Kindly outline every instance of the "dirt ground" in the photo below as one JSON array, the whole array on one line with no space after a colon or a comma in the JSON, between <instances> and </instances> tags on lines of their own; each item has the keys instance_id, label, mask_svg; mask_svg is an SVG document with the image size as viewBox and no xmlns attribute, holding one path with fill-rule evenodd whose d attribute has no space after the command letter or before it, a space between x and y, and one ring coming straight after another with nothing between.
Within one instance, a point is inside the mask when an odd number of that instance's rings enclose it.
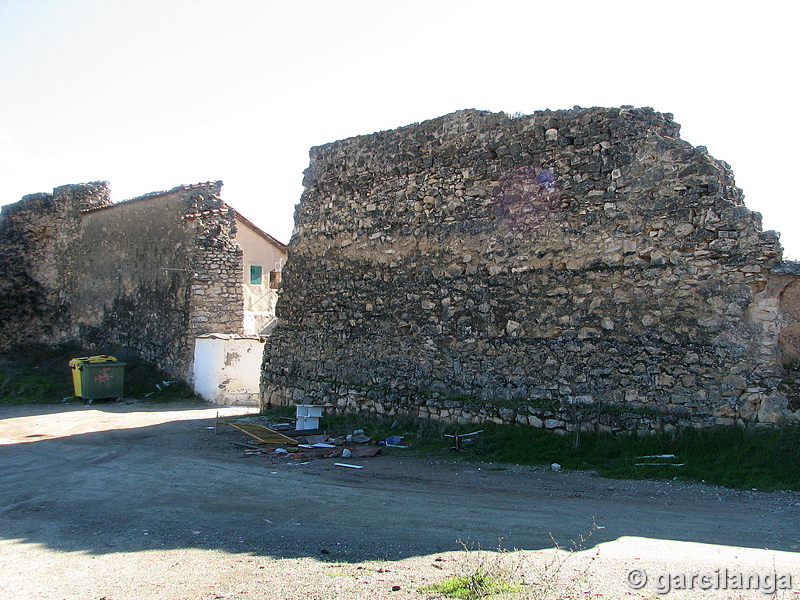
<instances>
[{"instance_id":1,"label":"dirt ground","mask_svg":"<svg viewBox=\"0 0 800 600\"><path fill-rule=\"evenodd\" d=\"M50 406L0 406L0 599L106 599L427 598L434 595L419 588L453 574L491 567L525 582L516 595L533 598L660 598L671 575L717 573L712 589L699 589L699 578L687 592L687 580L672 579L670 598L762 598L768 573L789 574L794 591L781 590L777 597L800 598L800 492L737 491L698 484L606 480L589 474L404 457L387 448L380 457L345 460L363 469L335 467L342 459L308 460L245 454L231 442L247 442L243 434L227 426L214 431L215 416L248 412L244 409L191 405L106 404ZM719 573L762 573L761 590L720 590ZM648 573L647 584L636 590L626 583L632 568ZM578 541L582 551L571 555L553 553L554 540L564 547ZM563 591L544 595L535 581L559 581ZM493 553L499 547L522 552Z\"/></svg>"}]
</instances>

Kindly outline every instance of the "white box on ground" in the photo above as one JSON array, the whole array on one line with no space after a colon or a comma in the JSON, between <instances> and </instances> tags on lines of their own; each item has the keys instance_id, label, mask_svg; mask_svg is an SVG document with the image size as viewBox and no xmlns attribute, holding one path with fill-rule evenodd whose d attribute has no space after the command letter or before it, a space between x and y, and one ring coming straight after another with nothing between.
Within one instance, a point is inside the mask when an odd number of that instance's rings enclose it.
<instances>
[{"instance_id":1,"label":"white box on ground","mask_svg":"<svg viewBox=\"0 0 800 600\"><path fill-rule=\"evenodd\" d=\"M322 416L323 412L323 406L307 405L298 405L296 408L296 415L297 419L296 430L317 429L319 428L319 420Z\"/></svg>"}]
</instances>

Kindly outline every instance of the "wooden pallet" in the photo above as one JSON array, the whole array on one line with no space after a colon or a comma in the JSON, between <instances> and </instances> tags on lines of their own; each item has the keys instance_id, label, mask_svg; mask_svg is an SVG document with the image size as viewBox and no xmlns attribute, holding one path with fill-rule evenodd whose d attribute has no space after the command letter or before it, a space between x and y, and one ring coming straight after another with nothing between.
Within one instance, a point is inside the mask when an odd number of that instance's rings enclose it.
<instances>
[{"instance_id":1,"label":"wooden pallet","mask_svg":"<svg viewBox=\"0 0 800 600\"><path fill-rule=\"evenodd\" d=\"M239 430L263 444L288 445L298 446L298 441L275 431L267 427L258 424L238 423L226 423Z\"/></svg>"}]
</instances>

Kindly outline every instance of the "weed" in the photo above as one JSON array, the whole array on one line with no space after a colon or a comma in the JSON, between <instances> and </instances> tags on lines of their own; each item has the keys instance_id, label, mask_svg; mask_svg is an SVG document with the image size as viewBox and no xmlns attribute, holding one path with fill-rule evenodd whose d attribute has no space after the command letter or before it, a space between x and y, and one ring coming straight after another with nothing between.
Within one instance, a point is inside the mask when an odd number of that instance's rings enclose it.
<instances>
[{"instance_id":1,"label":"weed","mask_svg":"<svg viewBox=\"0 0 800 600\"><path fill-rule=\"evenodd\" d=\"M589 573L597 554L591 556L587 562L575 568L569 563L576 553L583 550L586 543L599 527L594 522L589 534L580 536L577 542L573 541L567 548L562 547L551 537L554 547L551 551L531 553L504 550L500 546L496 552L484 552L478 547L459 541L464 550L458 566L460 573L446 578L439 582L423 587L421 591L464 600L479 600L485 598L512 598L522 600L543 600L583 598L589 585Z\"/></svg>"},{"instance_id":2,"label":"weed","mask_svg":"<svg viewBox=\"0 0 800 600\"><path fill-rule=\"evenodd\" d=\"M463 576L453 576L430 586L429 591L449 597L465 600L472 600L489 597L495 597L504 593L511 592L514 588L508 582L497 579L491 573L479 569Z\"/></svg>"},{"instance_id":3,"label":"weed","mask_svg":"<svg viewBox=\"0 0 800 600\"><path fill-rule=\"evenodd\" d=\"M509 597L521 590L520 577L515 564L509 564L508 558L512 553L498 548L497 553L487 553L475 548L471 545L459 540L464 549L464 565L460 565L462 574L453 575L439 582L423 587L420 591L432 593L462 600L478 600L484 598L494 598Z\"/></svg>"},{"instance_id":4,"label":"weed","mask_svg":"<svg viewBox=\"0 0 800 600\"><path fill-rule=\"evenodd\" d=\"M588 534L579 536L578 541L571 541L568 547L564 548L550 535L554 547L549 556L542 562L533 564L527 578L523 581L525 593L522 597L526 600L546 600L556 598L562 599L581 598L586 594L585 588L589 586L589 575L592 565L598 554L591 555L585 565L576 569L569 564L577 553L584 550L587 542L597 530L602 529L594 521Z\"/></svg>"}]
</instances>

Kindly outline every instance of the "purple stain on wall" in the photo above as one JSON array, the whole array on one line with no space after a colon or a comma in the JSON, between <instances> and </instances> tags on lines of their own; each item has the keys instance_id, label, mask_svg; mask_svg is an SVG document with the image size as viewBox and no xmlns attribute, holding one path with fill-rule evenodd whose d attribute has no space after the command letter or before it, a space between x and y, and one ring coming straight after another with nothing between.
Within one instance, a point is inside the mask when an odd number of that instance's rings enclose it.
<instances>
[{"instance_id":1,"label":"purple stain on wall","mask_svg":"<svg viewBox=\"0 0 800 600\"><path fill-rule=\"evenodd\" d=\"M546 170L541 172L536 176L535 181L539 183L540 189L540 193L551 192L555 190L555 175L550 170Z\"/></svg>"},{"instance_id":2,"label":"purple stain on wall","mask_svg":"<svg viewBox=\"0 0 800 600\"><path fill-rule=\"evenodd\" d=\"M521 230L537 228L550 219L556 206L557 194L557 178L553 170L530 166L519 166L511 169L502 175L493 194L495 215L508 222L508 228Z\"/></svg>"}]
</instances>

